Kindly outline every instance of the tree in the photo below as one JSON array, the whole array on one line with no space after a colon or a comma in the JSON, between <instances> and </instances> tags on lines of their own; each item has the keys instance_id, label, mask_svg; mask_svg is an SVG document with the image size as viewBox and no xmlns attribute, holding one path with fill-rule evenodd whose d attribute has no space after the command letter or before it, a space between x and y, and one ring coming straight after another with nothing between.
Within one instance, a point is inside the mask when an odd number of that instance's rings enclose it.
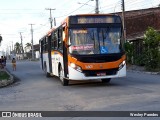
<instances>
[{"instance_id":1,"label":"tree","mask_svg":"<svg viewBox=\"0 0 160 120\"><path fill-rule=\"evenodd\" d=\"M151 27L149 27L146 32L144 36L144 58L145 56L144 60L145 66L148 70L155 70L160 68L160 34L155 30Z\"/></svg>"},{"instance_id":2,"label":"tree","mask_svg":"<svg viewBox=\"0 0 160 120\"><path fill-rule=\"evenodd\" d=\"M31 47L31 43L26 43L26 47Z\"/></svg>"},{"instance_id":3,"label":"tree","mask_svg":"<svg viewBox=\"0 0 160 120\"><path fill-rule=\"evenodd\" d=\"M127 63L132 64L133 64L133 60L132 60L134 53L133 48L134 50L133 45L133 44L129 42L126 42L124 45L126 54L127 56Z\"/></svg>"},{"instance_id":4,"label":"tree","mask_svg":"<svg viewBox=\"0 0 160 120\"><path fill-rule=\"evenodd\" d=\"M15 52L19 54L21 53L21 44L17 42L16 42L14 46L15 48Z\"/></svg>"},{"instance_id":5,"label":"tree","mask_svg":"<svg viewBox=\"0 0 160 120\"><path fill-rule=\"evenodd\" d=\"M30 52L26 52L26 56L27 58L31 58L32 56L31 51L30 51L28 51ZM30 50L32 49L31 48L31 43L26 43L26 47L29 48L30 48Z\"/></svg>"}]
</instances>

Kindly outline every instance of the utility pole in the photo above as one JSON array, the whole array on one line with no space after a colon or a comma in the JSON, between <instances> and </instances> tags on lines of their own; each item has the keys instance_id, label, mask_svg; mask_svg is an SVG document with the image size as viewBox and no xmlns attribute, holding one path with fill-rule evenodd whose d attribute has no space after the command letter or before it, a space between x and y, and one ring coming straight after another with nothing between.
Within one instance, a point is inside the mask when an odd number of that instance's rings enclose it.
<instances>
[{"instance_id":1,"label":"utility pole","mask_svg":"<svg viewBox=\"0 0 160 120\"><path fill-rule=\"evenodd\" d=\"M0 46L2 41L3 40L1 34L0 35Z\"/></svg>"},{"instance_id":2,"label":"utility pole","mask_svg":"<svg viewBox=\"0 0 160 120\"><path fill-rule=\"evenodd\" d=\"M99 14L99 0L96 0L96 4L95 13L98 14Z\"/></svg>"},{"instance_id":3,"label":"utility pole","mask_svg":"<svg viewBox=\"0 0 160 120\"><path fill-rule=\"evenodd\" d=\"M22 52L21 50L22 54L22 56L24 60L24 55L23 44L23 40L21 32L20 32L21 44L21 48Z\"/></svg>"},{"instance_id":4,"label":"utility pole","mask_svg":"<svg viewBox=\"0 0 160 120\"><path fill-rule=\"evenodd\" d=\"M123 28L124 36L123 34L124 42L125 44L126 42L126 30L125 17L125 5L124 0L122 0L122 16Z\"/></svg>"},{"instance_id":5,"label":"utility pole","mask_svg":"<svg viewBox=\"0 0 160 120\"><path fill-rule=\"evenodd\" d=\"M13 48L14 50L13 45L13 41L11 41L12 43L12 55L14 55L14 53Z\"/></svg>"},{"instance_id":6,"label":"utility pole","mask_svg":"<svg viewBox=\"0 0 160 120\"><path fill-rule=\"evenodd\" d=\"M9 46L10 50L10 57L11 55L11 46Z\"/></svg>"},{"instance_id":7,"label":"utility pole","mask_svg":"<svg viewBox=\"0 0 160 120\"><path fill-rule=\"evenodd\" d=\"M47 8L45 9L50 11L50 16L49 21L50 19L51 30L52 28L52 24L53 20L52 15L52 10L56 10L51 8Z\"/></svg>"},{"instance_id":8,"label":"utility pole","mask_svg":"<svg viewBox=\"0 0 160 120\"><path fill-rule=\"evenodd\" d=\"M35 24L28 24L31 25L31 39L32 49L32 60L34 60L34 51L33 38L33 27L32 26Z\"/></svg>"}]
</instances>

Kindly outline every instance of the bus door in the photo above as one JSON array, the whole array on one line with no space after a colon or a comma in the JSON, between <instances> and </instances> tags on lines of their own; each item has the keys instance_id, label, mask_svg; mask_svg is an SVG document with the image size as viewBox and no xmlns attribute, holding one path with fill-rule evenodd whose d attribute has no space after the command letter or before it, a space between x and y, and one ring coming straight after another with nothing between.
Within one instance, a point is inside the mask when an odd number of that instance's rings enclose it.
<instances>
[{"instance_id":1,"label":"bus door","mask_svg":"<svg viewBox=\"0 0 160 120\"><path fill-rule=\"evenodd\" d=\"M49 73L52 73L52 62L51 49L51 36L52 35L48 36L47 40L48 44L48 55L49 69Z\"/></svg>"},{"instance_id":2,"label":"bus door","mask_svg":"<svg viewBox=\"0 0 160 120\"><path fill-rule=\"evenodd\" d=\"M68 30L67 32L68 29L65 30L65 28L63 28L62 27L61 32L63 42L62 46L63 48L63 56L64 70L64 77L67 78L68 72L68 49L67 51L68 47L68 43L67 45L66 40L63 40L64 39L68 39L68 37L69 36L64 34L68 34ZM66 38L66 37L67 37L67 38Z\"/></svg>"},{"instance_id":3,"label":"bus door","mask_svg":"<svg viewBox=\"0 0 160 120\"><path fill-rule=\"evenodd\" d=\"M42 71L43 69L43 40L41 40L40 43L40 55L41 65Z\"/></svg>"}]
</instances>

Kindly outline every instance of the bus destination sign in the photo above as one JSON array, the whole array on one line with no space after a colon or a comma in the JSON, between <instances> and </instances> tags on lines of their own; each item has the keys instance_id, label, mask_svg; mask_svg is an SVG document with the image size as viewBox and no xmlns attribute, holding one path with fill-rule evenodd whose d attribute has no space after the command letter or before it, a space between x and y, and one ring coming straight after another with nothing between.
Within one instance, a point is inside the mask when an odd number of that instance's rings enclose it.
<instances>
[{"instance_id":1,"label":"bus destination sign","mask_svg":"<svg viewBox=\"0 0 160 120\"><path fill-rule=\"evenodd\" d=\"M113 23L113 18L89 18L81 17L83 18L78 18L78 24L91 23Z\"/></svg>"},{"instance_id":2,"label":"bus destination sign","mask_svg":"<svg viewBox=\"0 0 160 120\"><path fill-rule=\"evenodd\" d=\"M101 23L120 23L120 19L117 15L117 17L113 16L115 17L111 16L82 16L84 17L80 16L72 16L70 20L70 23L73 24L86 24Z\"/></svg>"}]
</instances>

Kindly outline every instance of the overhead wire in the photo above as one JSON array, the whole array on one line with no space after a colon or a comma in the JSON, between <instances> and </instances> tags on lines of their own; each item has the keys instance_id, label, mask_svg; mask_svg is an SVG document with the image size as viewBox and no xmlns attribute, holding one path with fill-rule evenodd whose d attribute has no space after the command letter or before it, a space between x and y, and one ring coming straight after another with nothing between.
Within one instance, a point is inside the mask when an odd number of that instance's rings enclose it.
<instances>
[{"instance_id":1,"label":"overhead wire","mask_svg":"<svg viewBox=\"0 0 160 120\"><path fill-rule=\"evenodd\" d=\"M141 3L141 7L144 7L148 5L149 3L150 2L142 3L143 1L136 0L132 1L133 0L128 0L124 3L127 4L126 7L132 8L136 6L136 5ZM116 8L114 7L118 7L120 8L121 6L119 2L118 1L118 6L115 6L115 4L105 5L107 6L101 6L104 5L101 1L100 3L100 11L104 11L112 9L112 10ZM55 17L55 18L59 18L67 16L77 11L82 8L85 4L87 4L90 0L88 1L76 9L70 12L60 16ZM11 9L14 10L22 10L27 11L31 10L35 11L40 10L42 9ZM34 29L36 31L35 34L41 33L42 32L37 31L43 28L43 26L40 27L38 27ZM22 13L24 14L42 14L44 15L40 15L44 18L45 13L43 12L41 13ZM6 10L12 10L10 9L0 9L0 14L1 12L1 11ZM88 13L91 13L95 10L93 10ZM10 14L17 14L15 13L7 13ZM73 0L69 2L70 3L74 2L73 1ZM31 35L30 34L29 32L27 36ZM66 5L64 4L68 2L68 1L62 4ZM45 23L47 24L45 26L48 24L50 23ZM156 0L151 0L154 1ZM20 14L21 14L21 13L17 13Z\"/></svg>"},{"instance_id":2,"label":"overhead wire","mask_svg":"<svg viewBox=\"0 0 160 120\"><path fill-rule=\"evenodd\" d=\"M76 9L71 12L68 13L61 16L54 17L57 18L64 17L73 13L81 8L91 0L88 0L88 1Z\"/></svg>"},{"instance_id":3,"label":"overhead wire","mask_svg":"<svg viewBox=\"0 0 160 120\"><path fill-rule=\"evenodd\" d=\"M133 0L128 0L125 2L126 10L133 10L145 7L145 8L154 7L156 6L151 5L153 6L149 6L153 0L148 2L143 3L143 1L136 0L132 1ZM118 7L120 11L121 9L121 4L117 2L119 5L118 6L114 4L106 5L102 7L101 6L101 11L105 11L109 10L113 12L113 9L116 9ZM138 4L142 6L138 6L137 8L134 7ZM149 7L147 7L148 4Z\"/></svg>"}]
</instances>

